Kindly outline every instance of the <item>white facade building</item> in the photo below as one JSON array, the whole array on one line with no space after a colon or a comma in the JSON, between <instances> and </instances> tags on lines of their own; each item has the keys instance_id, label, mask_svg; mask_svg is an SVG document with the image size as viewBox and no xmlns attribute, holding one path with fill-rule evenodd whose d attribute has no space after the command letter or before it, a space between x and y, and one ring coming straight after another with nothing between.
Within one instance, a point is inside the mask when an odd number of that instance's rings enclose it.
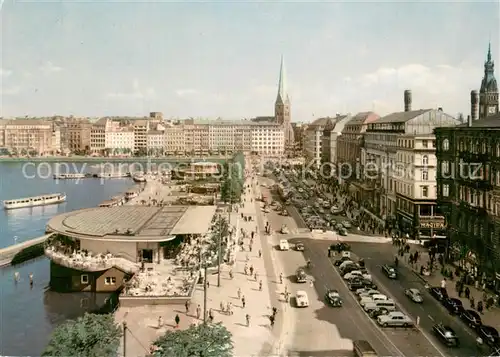
<instances>
[{"instance_id":1,"label":"white facade building","mask_svg":"<svg viewBox=\"0 0 500 357\"><path fill-rule=\"evenodd\" d=\"M165 151L166 151L165 135L164 131L154 130L150 130L147 134L147 147L148 153L153 154L159 154Z\"/></svg>"},{"instance_id":2,"label":"white facade building","mask_svg":"<svg viewBox=\"0 0 500 357\"><path fill-rule=\"evenodd\" d=\"M255 153L270 156L279 156L283 155L285 148L285 130L284 126L272 123L262 123L256 123L251 126L251 151Z\"/></svg>"}]
</instances>

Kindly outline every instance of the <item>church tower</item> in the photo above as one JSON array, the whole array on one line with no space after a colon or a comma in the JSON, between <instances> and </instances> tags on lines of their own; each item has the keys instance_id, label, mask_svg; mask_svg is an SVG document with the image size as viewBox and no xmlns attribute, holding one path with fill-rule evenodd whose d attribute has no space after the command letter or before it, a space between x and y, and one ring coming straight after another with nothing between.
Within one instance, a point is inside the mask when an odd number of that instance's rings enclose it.
<instances>
[{"instance_id":1,"label":"church tower","mask_svg":"<svg viewBox=\"0 0 500 357\"><path fill-rule=\"evenodd\" d=\"M497 113L499 112L499 94L496 80L494 74L494 61L492 60L491 49L491 42L488 48L487 59L484 65L484 76L482 80L481 85L479 96L479 118L483 118Z\"/></svg>"},{"instance_id":2,"label":"church tower","mask_svg":"<svg viewBox=\"0 0 500 357\"><path fill-rule=\"evenodd\" d=\"M289 151L293 149L294 141L294 132L291 123L290 101L287 90L286 85L286 77L284 59L282 55L281 60L277 97L275 103L275 121L279 124L284 125L285 145L285 150Z\"/></svg>"},{"instance_id":3,"label":"church tower","mask_svg":"<svg viewBox=\"0 0 500 357\"><path fill-rule=\"evenodd\" d=\"M286 77L284 59L282 55L281 61L279 77L278 92L277 97L275 103L275 120L280 124L290 123L290 102L286 86Z\"/></svg>"}]
</instances>

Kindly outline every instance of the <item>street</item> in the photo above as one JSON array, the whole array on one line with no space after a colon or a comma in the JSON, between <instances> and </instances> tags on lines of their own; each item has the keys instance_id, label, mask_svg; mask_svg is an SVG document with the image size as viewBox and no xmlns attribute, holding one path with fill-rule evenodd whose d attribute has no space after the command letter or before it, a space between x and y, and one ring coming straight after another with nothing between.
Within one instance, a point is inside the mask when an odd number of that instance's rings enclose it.
<instances>
[{"instance_id":1,"label":"street","mask_svg":"<svg viewBox=\"0 0 500 357\"><path fill-rule=\"evenodd\" d=\"M446 347L437 341L435 343L445 354L457 356L472 356L478 354L474 332L468 329L457 317L451 316L445 308L434 298L425 291L423 281L416 276L413 272L402 264L398 266L399 280L391 280L385 277L381 270L380 266L384 264L393 264L394 258L395 248L390 244L351 243L351 248L354 254L365 259L366 265L380 289L398 302L403 311L407 313L415 320L418 315L420 318L420 326L430 336L432 327L435 323L442 322L450 326L456 333L460 341L460 349L451 349ZM416 288L420 290L424 298L423 304L416 304L411 301L404 294L404 290L409 288ZM454 288L450 282L448 289Z\"/></svg>"}]
</instances>

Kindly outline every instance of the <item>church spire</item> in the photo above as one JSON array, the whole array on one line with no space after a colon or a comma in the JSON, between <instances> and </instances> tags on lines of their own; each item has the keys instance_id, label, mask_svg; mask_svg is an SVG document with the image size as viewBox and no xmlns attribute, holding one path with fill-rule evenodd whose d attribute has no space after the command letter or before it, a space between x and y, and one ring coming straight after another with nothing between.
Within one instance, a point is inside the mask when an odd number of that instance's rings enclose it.
<instances>
[{"instance_id":1,"label":"church spire","mask_svg":"<svg viewBox=\"0 0 500 357\"><path fill-rule=\"evenodd\" d=\"M487 58L487 62L491 62L492 58L491 51L491 41L489 42L488 51Z\"/></svg>"},{"instance_id":2,"label":"church spire","mask_svg":"<svg viewBox=\"0 0 500 357\"><path fill-rule=\"evenodd\" d=\"M286 73L285 68L284 57L282 54L281 58L280 71L279 77L278 92L276 102L284 103L288 101L289 100L286 85Z\"/></svg>"}]
</instances>

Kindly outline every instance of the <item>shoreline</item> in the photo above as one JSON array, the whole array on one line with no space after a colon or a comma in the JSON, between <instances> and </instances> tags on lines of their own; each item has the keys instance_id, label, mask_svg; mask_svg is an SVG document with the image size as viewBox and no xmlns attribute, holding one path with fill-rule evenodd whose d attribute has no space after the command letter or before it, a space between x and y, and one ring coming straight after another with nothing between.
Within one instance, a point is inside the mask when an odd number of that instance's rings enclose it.
<instances>
[{"instance_id":1,"label":"shoreline","mask_svg":"<svg viewBox=\"0 0 500 357\"><path fill-rule=\"evenodd\" d=\"M202 156L196 157L146 157L148 156L140 157L88 157L72 156L70 157L36 157L24 158L0 157L0 163L39 162L116 162L147 162L145 161L154 162L187 162L210 161L225 161L231 158L231 156L210 156L206 157Z\"/></svg>"}]
</instances>

